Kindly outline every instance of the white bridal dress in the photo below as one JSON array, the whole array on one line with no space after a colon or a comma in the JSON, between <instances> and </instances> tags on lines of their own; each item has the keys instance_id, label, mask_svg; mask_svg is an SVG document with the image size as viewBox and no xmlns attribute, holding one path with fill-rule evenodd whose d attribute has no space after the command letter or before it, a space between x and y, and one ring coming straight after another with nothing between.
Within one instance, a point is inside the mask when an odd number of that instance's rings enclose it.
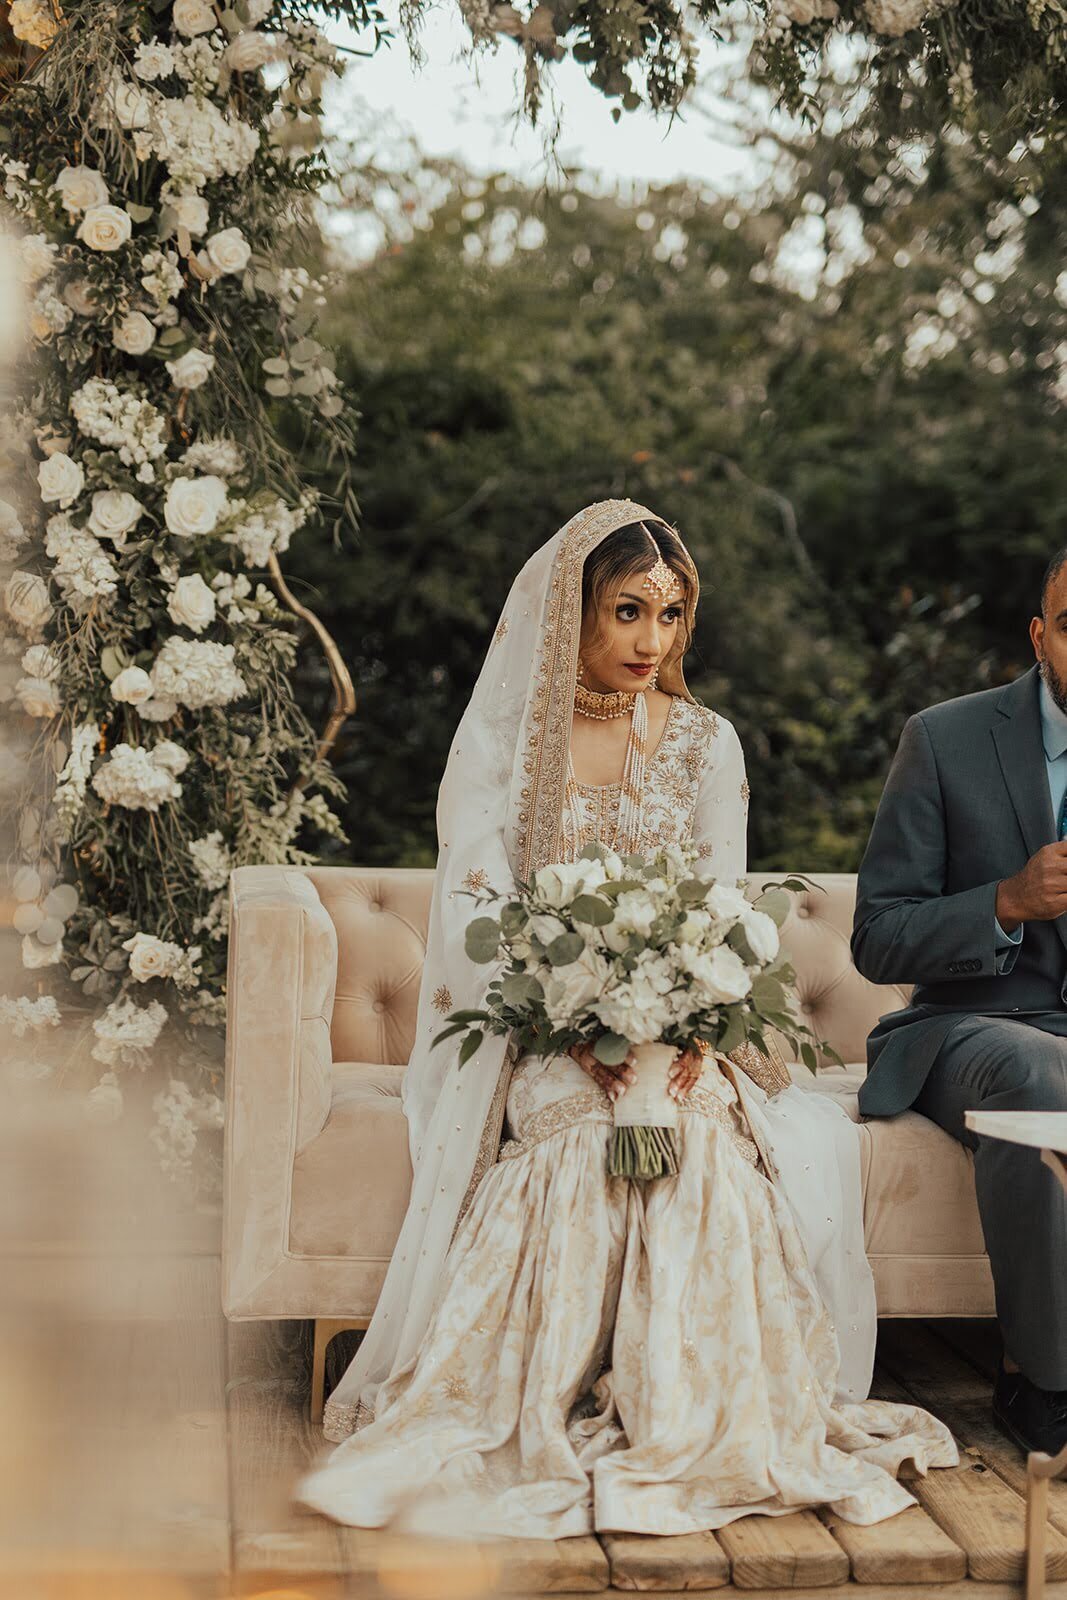
<instances>
[{"instance_id":1,"label":"white bridal dress","mask_svg":"<svg viewBox=\"0 0 1067 1600\"><path fill-rule=\"evenodd\" d=\"M339 1521L551 1538L601 1531L677 1534L717 1528L749 1513L776 1515L827 1503L846 1521L871 1524L915 1503L896 1475L908 1457L922 1471L959 1462L947 1427L921 1408L868 1400L875 1335L874 1287L863 1251L857 1129L830 1098L795 1086L771 1098L739 1073L730 1078L711 1058L681 1115L679 1176L641 1185L605 1173L612 1114L610 1099L570 1058L519 1059L508 1087L504 1140L457 1228L418 1351L379 1385L373 1409L298 1486L297 1499ZM646 772L642 850L694 837L711 871L730 880L744 874L747 794L740 744L729 722L677 695ZM594 835L611 840L621 785L582 786L566 839L566 860Z\"/></svg>"}]
</instances>

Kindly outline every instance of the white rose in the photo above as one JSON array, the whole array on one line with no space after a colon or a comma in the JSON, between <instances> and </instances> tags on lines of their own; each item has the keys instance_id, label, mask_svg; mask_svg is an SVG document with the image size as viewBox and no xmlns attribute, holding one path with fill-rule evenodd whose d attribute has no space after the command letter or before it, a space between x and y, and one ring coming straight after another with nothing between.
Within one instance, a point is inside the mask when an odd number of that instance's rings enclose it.
<instances>
[{"instance_id":1,"label":"white rose","mask_svg":"<svg viewBox=\"0 0 1067 1600\"><path fill-rule=\"evenodd\" d=\"M48 621L52 613L46 584L39 575L19 569L12 573L5 587L4 602L8 614L16 624L28 632L35 632Z\"/></svg>"},{"instance_id":2,"label":"white rose","mask_svg":"<svg viewBox=\"0 0 1067 1600\"><path fill-rule=\"evenodd\" d=\"M542 913L532 913L528 920L528 929L543 945L548 946L556 938L568 931L566 926L562 920L553 915Z\"/></svg>"},{"instance_id":3,"label":"white rose","mask_svg":"<svg viewBox=\"0 0 1067 1600\"><path fill-rule=\"evenodd\" d=\"M752 907L741 889L724 883L714 883L706 893L703 905L717 921L731 926L745 916Z\"/></svg>"},{"instance_id":4,"label":"white rose","mask_svg":"<svg viewBox=\"0 0 1067 1600\"><path fill-rule=\"evenodd\" d=\"M248 30L237 35L230 43L224 53L227 63L233 70L241 72L255 71L269 62L279 59L288 53L288 43L281 35Z\"/></svg>"},{"instance_id":5,"label":"white rose","mask_svg":"<svg viewBox=\"0 0 1067 1600\"><path fill-rule=\"evenodd\" d=\"M88 317L97 315L98 307L87 280L81 279L68 283L62 291L62 295L67 304L78 314Z\"/></svg>"},{"instance_id":6,"label":"white rose","mask_svg":"<svg viewBox=\"0 0 1067 1600\"><path fill-rule=\"evenodd\" d=\"M780 943L778 929L773 919L766 913L753 908L746 913L742 920L745 937L754 957L762 965L767 965L777 956Z\"/></svg>"},{"instance_id":7,"label":"white rose","mask_svg":"<svg viewBox=\"0 0 1067 1600\"><path fill-rule=\"evenodd\" d=\"M139 707L139 715L143 721L161 722L169 720L175 716L178 710L178 702L173 699L166 699L154 696L150 700L143 702Z\"/></svg>"},{"instance_id":8,"label":"white rose","mask_svg":"<svg viewBox=\"0 0 1067 1600\"><path fill-rule=\"evenodd\" d=\"M199 573L180 578L175 584L167 604L168 613L177 624L186 626L195 632L200 632L214 620L216 609L215 594Z\"/></svg>"},{"instance_id":9,"label":"white rose","mask_svg":"<svg viewBox=\"0 0 1067 1600\"><path fill-rule=\"evenodd\" d=\"M128 354L138 356L144 354L154 343L156 336L156 330L149 318L141 311L128 311L118 325L113 328L112 341L115 347Z\"/></svg>"},{"instance_id":10,"label":"white rose","mask_svg":"<svg viewBox=\"0 0 1067 1600\"><path fill-rule=\"evenodd\" d=\"M71 216L90 208L108 204L109 194L103 175L97 170L83 165L64 167L52 185L53 190L59 193L61 203Z\"/></svg>"},{"instance_id":11,"label":"white rose","mask_svg":"<svg viewBox=\"0 0 1067 1600\"><path fill-rule=\"evenodd\" d=\"M33 284L48 276L53 269L55 254L55 247L46 237L44 232L25 236L19 241L19 255L20 275L26 284Z\"/></svg>"},{"instance_id":12,"label":"white rose","mask_svg":"<svg viewBox=\"0 0 1067 1600\"><path fill-rule=\"evenodd\" d=\"M48 719L56 715L63 708L56 684L51 680L33 676L19 678L15 691L26 713L33 717Z\"/></svg>"},{"instance_id":13,"label":"white rose","mask_svg":"<svg viewBox=\"0 0 1067 1600\"><path fill-rule=\"evenodd\" d=\"M250 258L251 248L238 227L230 227L211 235L206 241L205 252L212 267L217 274L236 273L244 270Z\"/></svg>"},{"instance_id":14,"label":"white rose","mask_svg":"<svg viewBox=\"0 0 1067 1600\"><path fill-rule=\"evenodd\" d=\"M104 94L104 104L97 122L106 121L108 111L112 114L118 125L128 130L147 128L151 119L151 107L148 97L137 85L129 82L116 71Z\"/></svg>"},{"instance_id":15,"label":"white rose","mask_svg":"<svg viewBox=\"0 0 1067 1600\"><path fill-rule=\"evenodd\" d=\"M92 498L92 506L87 523L88 528L96 537L111 538L119 549L124 548L126 534L134 528L144 510L143 506L130 492L118 490L94 491Z\"/></svg>"},{"instance_id":16,"label":"white rose","mask_svg":"<svg viewBox=\"0 0 1067 1600\"><path fill-rule=\"evenodd\" d=\"M202 385L207 379L215 365L214 355L194 347L174 361L166 361L167 369L176 388L183 389L194 389Z\"/></svg>"},{"instance_id":17,"label":"white rose","mask_svg":"<svg viewBox=\"0 0 1067 1600\"><path fill-rule=\"evenodd\" d=\"M750 991L751 981L748 971L738 955L727 946L720 946L709 952L696 954L688 964L698 998L709 1004L730 1004L742 1000Z\"/></svg>"},{"instance_id":18,"label":"white rose","mask_svg":"<svg viewBox=\"0 0 1067 1600\"><path fill-rule=\"evenodd\" d=\"M209 218L209 209L207 201L198 193L189 193L174 197L167 203L174 214L176 223L186 228L191 235L201 234L207 229Z\"/></svg>"},{"instance_id":19,"label":"white rose","mask_svg":"<svg viewBox=\"0 0 1067 1600\"><path fill-rule=\"evenodd\" d=\"M180 775L187 767L191 758L186 750L172 740L165 739L158 742L150 751L150 759L153 764L176 776Z\"/></svg>"},{"instance_id":20,"label":"white rose","mask_svg":"<svg viewBox=\"0 0 1067 1600\"><path fill-rule=\"evenodd\" d=\"M39 464L37 477L42 501L46 503L58 502L65 510L78 496L84 487L84 473L82 467L63 451L56 451Z\"/></svg>"},{"instance_id":21,"label":"white rose","mask_svg":"<svg viewBox=\"0 0 1067 1600\"><path fill-rule=\"evenodd\" d=\"M214 9L206 0L175 0L172 13L173 27L188 38L212 31L216 25L216 17Z\"/></svg>"},{"instance_id":22,"label":"white rose","mask_svg":"<svg viewBox=\"0 0 1067 1600\"><path fill-rule=\"evenodd\" d=\"M211 534L227 502L226 485L222 479L212 474L198 477L184 477L173 480L167 490L164 508L165 524L171 533L185 537Z\"/></svg>"},{"instance_id":23,"label":"white rose","mask_svg":"<svg viewBox=\"0 0 1067 1600\"><path fill-rule=\"evenodd\" d=\"M676 942L682 944L699 943L705 936L711 926L712 920L709 912L699 908L688 910L674 937Z\"/></svg>"},{"instance_id":24,"label":"white rose","mask_svg":"<svg viewBox=\"0 0 1067 1600\"><path fill-rule=\"evenodd\" d=\"M568 906L579 893L592 892L606 881L607 874L603 862L594 858L586 858L570 863L554 863L539 869L534 880L538 897L554 907Z\"/></svg>"},{"instance_id":25,"label":"white rose","mask_svg":"<svg viewBox=\"0 0 1067 1600\"><path fill-rule=\"evenodd\" d=\"M105 252L116 252L129 241L132 233L132 220L126 210L110 204L92 206L86 211L76 232L76 237L92 249Z\"/></svg>"},{"instance_id":26,"label":"white rose","mask_svg":"<svg viewBox=\"0 0 1067 1600\"><path fill-rule=\"evenodd\" d=\"M151 697L154 685L148 673L138 666L130 665L123 669L111 680L110 691L113 698L119 702L138 706Z\"/></svg>"},{"instance_id":27,"label":"white rose","mask_svg":"<svg viewBox=\"0 0 1067 1600\"><path fill-rule=\"evenodd\" d=\"M604 992L610 976L610 966L598 952L587 948L576 961L553 969L551 977L545 980L545 1007L550 1020L558 1027L574 1019L580 1021L583 1013L589 1010L596 999Z\"/></svg>"},{"instance_id":28,"label":"white rose","mask_svg":"<svg viewBox=\"0 0 1067 1600\"><path fill-rule=\"evenodd\" d=\"M147 981L153 978L169 976L173 966L171 947L157 937L139 931L130 938L122 942L122 947L130 952L129 969L132 977L138 981Z\"/></svg>"}]
</instances>

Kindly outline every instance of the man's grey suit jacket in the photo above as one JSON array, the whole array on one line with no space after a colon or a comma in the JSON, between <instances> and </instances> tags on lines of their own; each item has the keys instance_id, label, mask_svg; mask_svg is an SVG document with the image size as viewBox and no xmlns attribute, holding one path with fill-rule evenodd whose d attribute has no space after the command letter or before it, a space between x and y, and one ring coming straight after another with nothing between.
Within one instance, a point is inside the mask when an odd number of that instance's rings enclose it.
<instances>
[{"instance_id":1,"label":"man's grey suit jacket","mask_svg":"<svg viewBox=\"0 0 1067 1600\"><path fill-rule=\"evenodd\" d=\"M997 974L995 964L995 902L998 882L1017 873L1033 854L1056 837L1043 748L1039 704L1039 670L1036 666L1012 683L938 704L912 716L904 727L861 863L851 947L857 969L872 982L916 985L909 1006L882 1017L868 1040L868 1075L858 1097L864 1115L892 1115L915 1102L941 1044L961 1014L1062 1013L1067 1005L1067 913L1053 922L1028 922L1011 972Z\"/></svg>"}]
</instances>

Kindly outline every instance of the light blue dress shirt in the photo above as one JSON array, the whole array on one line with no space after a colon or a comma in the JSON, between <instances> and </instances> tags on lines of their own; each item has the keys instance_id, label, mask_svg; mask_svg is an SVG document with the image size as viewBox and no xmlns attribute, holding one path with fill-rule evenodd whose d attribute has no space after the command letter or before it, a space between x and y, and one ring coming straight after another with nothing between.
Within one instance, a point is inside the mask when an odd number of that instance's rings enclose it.
<instances>
[{"instance_id":1,"label":"light blue dress shirt","mask_svg":"<svg viewBox=\"0 0 1067 1600\"><path fill-rule=\"evenodd\" d=\"M1067 715L1058 707L1042 677L1039 687L1039 704L1046 769L1053 817L1058 822L1065 792L1067 792ZM1020 924L1013 934L1007 934L995 918L995 961L997 974L1010 971L1023 936L1025 924Z\"/></svg>"}]
</instances>

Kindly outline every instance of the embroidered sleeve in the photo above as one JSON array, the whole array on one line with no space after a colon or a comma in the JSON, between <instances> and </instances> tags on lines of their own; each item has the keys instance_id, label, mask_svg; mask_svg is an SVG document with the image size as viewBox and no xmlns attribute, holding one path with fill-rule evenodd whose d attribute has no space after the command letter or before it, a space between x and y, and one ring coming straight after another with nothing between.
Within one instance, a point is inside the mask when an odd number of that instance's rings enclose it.
<instances>
[{"instance_id":1,"label":"embroidered sleeve","mask_svg":"<svg viewBox=\"0 0 1067 1600\"><path fill-rule=\"evenodd\" d=\"M693 821L693 840L702 851L696 869L731 882L743 877L747 870L747 827L748 791L743 750L735 729L729 721L720 716L715 719L715 730L707 745L705 760L700 776Z\"/></svg>"}]
</instances>

